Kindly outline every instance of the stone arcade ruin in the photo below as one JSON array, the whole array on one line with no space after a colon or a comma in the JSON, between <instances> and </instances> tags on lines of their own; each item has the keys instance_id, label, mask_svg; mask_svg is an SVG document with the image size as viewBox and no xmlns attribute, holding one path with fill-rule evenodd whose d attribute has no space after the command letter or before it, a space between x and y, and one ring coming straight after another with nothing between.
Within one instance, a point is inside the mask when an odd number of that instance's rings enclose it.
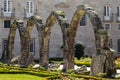
<instances>
[{"instance_id":1,"label":"stone arcade ruin","mask_svg":"<svg viewBox=\"0 0 120 80\"><path fill-rule=\"evenodd\" d=\"M51 28L52 28L56 21L58 21L62 31L63 45L63 59L64 63L63 66L63 71L65 71L69 69L74 69L74 49L73 45L74 45L77 28L80 21L84 14L88 15L89 18L93 26L93 28L95 36L96 52L97 52L93 57L91 66L91 70L90 74L95 76L96 75L100 73L105 73L109 76L117 72L116 71L114 61L114 51L110 49L109 44L109 36L106 30L104 30L101 20L97 14L92 8L85 5L82 5L78 6L76 11L75 12L71 21L71 23L69 23L63 11L60 10L52 11L46 21L46 24L44 25L43 26L42 19L40 16L32 16L27 22L27 24L25 28L23 25L23 21L18 19L19 20L15 20L11 26L9 37L7 50L4 50L4 54L6 54L5 61L6 63L10 64L11 58L12 60L12 56L14 45L14 40L17 28L18 28L20 36L21 44L21 56L20 63L21 67L27 67L29 63L28 64L29 49L29 45L31 33L34 26L35 25L37 29L38 33L39 40L39 44L40 48L39 49L40 60L40 65L46 68L46 69L48 68L49 60L49 44L51 32Z\"/></svg>"}]
</instances>

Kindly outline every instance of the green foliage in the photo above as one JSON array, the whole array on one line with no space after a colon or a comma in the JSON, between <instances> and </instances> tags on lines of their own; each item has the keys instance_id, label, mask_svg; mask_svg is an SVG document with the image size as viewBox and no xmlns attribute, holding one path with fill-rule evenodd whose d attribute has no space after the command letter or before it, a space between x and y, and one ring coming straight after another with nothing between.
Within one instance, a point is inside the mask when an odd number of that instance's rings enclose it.
<instances>
[{"instance_id":1,"label":"green foliage","mask_svg":"<svg viewBox=\"0 0 120 80\"><path fill-rule=\"evenodd\" d=\"M84 48L85 48L82 43L82 42L79 41L79 43L78 41L75 45L75 56L78 60L79 59L82 57L83 57L84 53Z\"/></svg>"},{"instance_id":2,"label":"green foliage","mask_svg":"<svg viewBox=\"0 0 120 80\"><path fill-rule=\"evenodd\" d=\"M33 66L35 65L31 64L27 67L29 68L33 68Z\"/></svg>"},{"instance_id":3,"label":"green foliage","mask_svg":"<svg viewBox=\"0 0 120 80\"><path fill-rule=\"evenodd\" d=\"M82 57L79 61L76 57L75 60L75 65L82 66L83 65L87 65L85 66L90 67L91 61L92 59L88 57L86 58Z\"/></svg>"},{"instance_id":4,"label":"green foliage","mask_svg":"<svg viewBox=\"0 0 120 80\"><path fill-rule=\"evenodd\" d=\"M73 74L74 72L74 70L72 69L70 69L68 70L67 71L68 74Z\"/></svg>"},{"instance_id":5,"label":"green foliage","mask_svg":"<svg viewBox=\"0 0 120 80\"><path fill-rule=\"evenodd\" d=\"M84 80L89 79L93 80L91 79L96 80L94 79L99 80L105 80L100 78L89 76L82 75L78 74L80 75L75 74L73 70L68 70L68 73L56 72L57 71L54 72L41 70L28 68L22 68L10 66L3 66L5 67L0 67L0 74L16 74L14 75L19 74L17 75L22 74L32 75L33 77L33 75L36 76L40 77L40 80L44 80L42 79L49 80L56 80L57 79L66 80L67 77L67 80L77 80L86 79ZM8 80L10 80L9 78ZM14 78L13 80L15 80ZM21 80L20 78L19 80ZM32 80L34 80L33 78Z\"/></svg>"},{"instance_id":6,"label":"green foliage","mask_svg":"<svg viewBox=\"0 0 120 80\"><path fill-rule=\"evenodd\" d=\"M46 70L44 67L40 66L39 69L40 70Z\"/></svg>"},{"instance_id":7,"label":"green foliage","mask_svg":"<svg viewBox=\"0 0 120 80\"><path fill-rule=\"evenodd\" d=\"M0 64L0 65L4 65L1 61Z\"/></svg>"},{"instance_id":8,"label":"green foliage","mask_svg":"<svg viewBox=\"0 0 120 80\"><path fill-rule=\"evenodd\" d=\"M54 63L59 62L61 64L63 64L63 58L50 58L49 61L50 63Z\"/></svg>"},{"instance_id":9,"label":"green foliage","mask_svg":"<svg viewBox=\"0 0 120 80\"><path fill-rule=\"evenodd\" d=\"M81 59L79 61L76 57L75 59L75 63L76 61L83 62L91 62L92 60L92 58L88 57L81 57Z\"/></svg>"},{"instance_id":10,"label":"green foliage","mask_svg":"<svg viewBox=\"0 0 120 80\"><path fill-rule=\"evenodd\" d=\"M105 78L94 77L92 76L80 75L75 74L74 77L81 78L85 78L82 80L86 79L84 80L109 80Z\"/></svg>"},{"instance_id":11,"label":"green foliage","mask_svg":"<svg viewBox=\"0 0 120 80\"><path fill-rule=\"evenodd\" d=\"M56 76L52 76L45 78L48 80L56 80L61 78L61 76L59 75L54 75Z\"/></svg>"},{"instance_id":12,"label":"green foliage","mask_svg":"<svg viewBox=\"0 0 120 80\"><path fill-rule=\"evenodd\" d=\"M116 67L116 68L120 69L120 57L119 57L118 58L117 57L115 61Z\"/></svg>"},{"instance_id":13,"label":"green foliage","mask_svg":"<svg viewBox=\"0 0 120 80\"><path fill-rule=\"evenodd\" d=\"M64 80L64 77L68 77L68 79L73 80L79 80L83 79L84 80L84 79L97 80L105 80L105 78L101 78L89 76L87 76L79 74L75 74L73 70L68 70L67 73L63 74L62 71L51 71L53 72L49 71L45 71L43 67L41 67L38 69L34 69L30 67L28 68L19 68L21 67L17 66L18 67L10 65L9 66L6 64L0 63L0 74L27 74L36 76L44 78L47 80L51 80L62 79ZM88 57L86 58L82 57L79 61L76 57L75 60L75 64L80 66L83 65L90 66L91 62L92 59ZM117 68L120 68L120 64L119 60L116 60L116 64ZM97 76L102 77L106 76L106 74L102 73L101 73Z\"/></svg>"},{"instance_id":14,"label":"green foliage","mask_svg":"<svg viewBox=\"0 0 120 80\"><path fill-rule=\"evenodd\" d=\"M89 67L91 63L91 60L93 60L89 57L85 58L87 57L81 57L81 59L79 61L76 57L74 61L76 63L74 64L80 66L85 65ZM61 64L63 64L63 60L60 60L60 62L58 57L58 59L54 58L55 59L50 59L50 63L54 63L59 62ZM56 60L57 60L57 61L56 62Z\"/></svg>"},{"instance_id":15,"label":"green foliage","mask_svg":"<svg viewBox=\"0 0 120 80\"><path fill-rule=\"evenodd\" d=\"M117 59L115 62L117 70L118 69L120 69L120 62L118 62Z\"/></svg>"},{"instance_id":16,"label":"green foliage","mask_svg":"<svg viewBox=\"0 0 120 80\"><path fill-rule=\"evenodd\" d=\"M108 75L105 73L100 73L96 75L99 77L106 77Z\"/></svg>"},{"instance_id":17,"label":"green foliage","mask_svg":"<svg viewBox=\"0 0 120 80\"><path fill-rule=\"evenodd\" d=\"M79 66L86 65L88 67L90 67L90 63L88 62L75 62L75 64Z\"/></svg>"},{"instance_id":18,"label":"green foliage","mask_svg":"<svg viewBox=\"0 0 120 80\"><path fill-rule=\"evenodd\" d=\"M1 62L0 63L0 67L4 67L8 65Z\"/></svg>"}]
</instances>

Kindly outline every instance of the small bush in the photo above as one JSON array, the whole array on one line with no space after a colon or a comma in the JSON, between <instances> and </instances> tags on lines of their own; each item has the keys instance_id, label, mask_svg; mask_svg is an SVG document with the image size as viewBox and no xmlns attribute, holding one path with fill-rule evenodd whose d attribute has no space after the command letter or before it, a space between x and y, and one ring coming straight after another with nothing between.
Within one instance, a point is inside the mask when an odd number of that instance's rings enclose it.
<instances>
[{"instance_id":1,"label":"small bush","mask_svg":"<svg viewBox=\"0 0 120 80\"><path fill-rule=\"evenodd\" d=\"M82 43L82 42L79 41L79 43L78 41L75 45L75 56L78 60L79 59L82 57L83 57L84 53L84 48L85 48Z\"/></svg>"}]
</instances>

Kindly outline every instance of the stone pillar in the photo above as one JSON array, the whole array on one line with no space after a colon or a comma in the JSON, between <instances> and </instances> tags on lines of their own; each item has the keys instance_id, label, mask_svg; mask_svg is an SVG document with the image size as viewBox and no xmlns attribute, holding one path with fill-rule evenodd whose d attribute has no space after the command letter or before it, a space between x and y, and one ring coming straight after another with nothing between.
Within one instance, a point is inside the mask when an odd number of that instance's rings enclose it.
<instances>
[{"instance_id":1,"label":"stone pillar","mask_svg":"<svg viewBox=\"0 0 120 80\"><path fill-rule=\"evenodd\" d=\"M114 50L110 49L111 50L102 50L102 54L97 54L93 55L91 67L91 70L90 75L97 76L98 76L102 73L105 73L107 75L105 76L111 77L112 74L116 73L115 63L114 58Z\"/></svg>"},{"instance_id":2,"label":"stone pillar","mask_svg":"<svg viewBox=\"0 0 120 80\"><path fill-rule=\"evenodd\" d=\"M116 73L116 69L115 64L114 55L115 51L111 49L109 50L103 50L105 54L106 58L105 63L104 72L105 72L107 76L111 76L112 74Z\"/></svg>"},{"instance_id":3,"label":"stone pillar","mask_svg":"<svg viewBox=\"0 0 120 80\"><path fill-rule=\"evenodd\" d=\"M100 52L94 55L93 56L91 66L91 70L90 75L95 76L97 76L101 74L101 73L104 74L105 72L106 76L111 77L112 74L116 73L115 63L114 56L114 50L110 49L109 42L109 36L105 30L100 30L96 33L97 35L97 36L99 39L99 43L96 44L99 44L99 47L97 47L97 50Z\"/></svg>"}]
</instances>

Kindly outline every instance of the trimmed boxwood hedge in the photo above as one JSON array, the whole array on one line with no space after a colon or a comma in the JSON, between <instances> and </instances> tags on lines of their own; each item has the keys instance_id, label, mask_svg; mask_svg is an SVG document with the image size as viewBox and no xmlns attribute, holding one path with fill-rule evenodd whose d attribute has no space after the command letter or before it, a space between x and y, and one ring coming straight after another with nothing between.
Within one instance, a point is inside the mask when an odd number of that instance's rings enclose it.
<instances>
[{"instance_id":1,"label":"trimmed boxwood hedge","mask_svg":"<svg viewBox=\"0 0 120 80\"><path fill-rule=\"evenodd\" d=\"M83 58L85 57L82 58L79 60L75 58L74 63L75 61L75 65L82 66L83 65L87 65L85 66L90 67L91 62L92 58L86 57L88 58ZM50 58L50 63L55 63L56 61L60 63L61 64L63 64L63 62L62 58L55 59L57 58L52 58L51 60ZM116 60L115 59L116 68L119 69L120 69L120 61Z\"/></svg>"},{"instance_id":2,"label":"trimmed boxwood hedge","mask_svg":"<svg viewBox=\"0 0 120 80\"><path fill-rule=\"evenodd\" d=\"M79 78L81 79L82 78L89 80L87 79L93 80L91 79L96 80L94 79L99 80L104 80L104 78L99 78L90 76L80 75L81 74L78 75L73 73L69 74L65 73L60 72L62 73L58 72L54 72L42 70L40 70L29 68L22 68L11 66L3 65L3 68L1 64L0 69L0 74L26 74L33 75L46 78L46 80L52 80L61 79L65 76L69 78L71 79L69 80L74 80L76 78L80 79Z\"/></svg>"},{"instance_id":3,"label":"trimmed boxwood hedge","mask_svg":"<svg viewBox=\"0 0 120 80\"><path fill-rule=\"evenodd\" d=\"M48 71L36 69L30 68L21 68L10 65L0 63L0 74L24 74L22 73L26 74L33 75L46 78L48 80L58 79L62 79L62 77L66 76L62 74L63 73L58 71L57 73L57 71L55 72ZM74 74L73 72L71 76L71 73L67 74L66 75L70 77L81 78L79 79L84 78L83 80L85 79L89 80L87 79L94 80L104 80L107 78L100 78L91 76L87 76L79 74ZM82 60L84 61L80 60L82 61L76 60L75 59L75 64L79 66L83 65L90 66L91 63L90 63L89 59L85 59L87 60ZM120 69L120 65L117 61L116 64L117 64L116 67ZM69 80L73 80L75 79L71 79Z\"/></svg>"}]
</instances>

